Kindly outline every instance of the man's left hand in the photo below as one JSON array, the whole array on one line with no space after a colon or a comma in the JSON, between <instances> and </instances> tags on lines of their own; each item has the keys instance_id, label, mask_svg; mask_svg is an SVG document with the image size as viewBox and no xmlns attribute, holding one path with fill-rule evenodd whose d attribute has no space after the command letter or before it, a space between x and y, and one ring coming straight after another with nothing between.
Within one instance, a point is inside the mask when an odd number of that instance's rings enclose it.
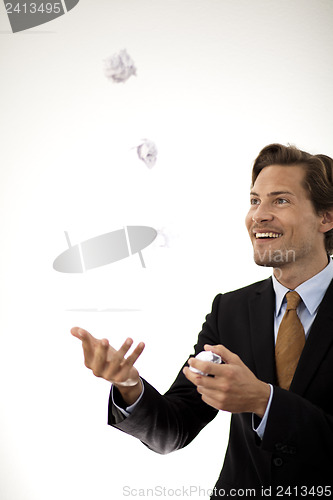
<instances>
[{"instance_id":1,"label":"man's left hand","mask_svg":"<svg viewBox=\"0 0 333 500\"><path fill-rule=\"evenodd\" d=\"M218 354L225 363L219 364L203 361L191 357L188 362L189 365L211 376L205 376L192 372L187 366L182 370L187 379L197 386L197 389L205 403L217 409L234 413L251 412L257 414L261 419L264 415L270 394L270 389L269 385L259 380L248 368L237 355L233 353L222 345L211 346L205 344L204 349Z\"/></svg>"}]
</instances>

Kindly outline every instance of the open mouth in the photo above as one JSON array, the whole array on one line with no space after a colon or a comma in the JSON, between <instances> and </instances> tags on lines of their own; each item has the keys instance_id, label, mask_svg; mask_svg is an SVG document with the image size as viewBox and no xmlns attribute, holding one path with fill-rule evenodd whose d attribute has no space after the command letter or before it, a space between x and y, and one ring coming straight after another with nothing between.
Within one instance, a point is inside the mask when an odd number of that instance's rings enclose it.
<instances>
[{"instance_id":1,"label":"open mouth","mask_svg":"<svg viewBox=\"0 0 333 500\"><path fill-rule=\"evenodd\" d=\"M258 239L264 239L268 240L272 239L276 239L282 236L282 233L268 232L264 233L255 233L255 238Z\"/></svg>"}]
</instances>

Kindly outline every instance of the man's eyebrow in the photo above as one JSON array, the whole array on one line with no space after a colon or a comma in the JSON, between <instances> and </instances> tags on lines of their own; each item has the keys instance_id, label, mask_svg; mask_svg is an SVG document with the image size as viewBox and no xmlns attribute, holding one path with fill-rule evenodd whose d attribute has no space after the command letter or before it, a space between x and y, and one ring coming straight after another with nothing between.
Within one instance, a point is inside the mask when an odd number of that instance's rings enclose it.
<instances>
[{"instance_id":1,"label":"man's eyebrow","mask_svg":"<svg viewBox=\"0 0 333 500\"><path fill-rule=\"evenodd\" d=\"M287 191L274 191L269 193L268 192L267 196L275 196L288 194L294 196L295 196L294 193ZM255 196L260 196L259 194L251 190L250 195Z\"/></svg>"}]
</instances>

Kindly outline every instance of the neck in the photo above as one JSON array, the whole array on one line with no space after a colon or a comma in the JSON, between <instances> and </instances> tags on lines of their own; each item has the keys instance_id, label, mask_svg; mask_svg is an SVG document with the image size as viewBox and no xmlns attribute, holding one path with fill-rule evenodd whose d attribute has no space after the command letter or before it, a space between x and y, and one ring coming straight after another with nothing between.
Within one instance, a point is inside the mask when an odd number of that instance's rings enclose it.
<instances>
[{"instance_id":1,"label":"neck","mask_svg":"<svg viewBox=\"0 0 333 500\"><path fill-rule=\"evenodd\" d=\"M328 262L328 258L326 253L321 258L307 265L303 262L295 262L284 265L274 269L273 273L276 279L284 286L292 290L296 289L300 285L314 276L323 270L327 266Z\"/></svg>"}]
</instances>

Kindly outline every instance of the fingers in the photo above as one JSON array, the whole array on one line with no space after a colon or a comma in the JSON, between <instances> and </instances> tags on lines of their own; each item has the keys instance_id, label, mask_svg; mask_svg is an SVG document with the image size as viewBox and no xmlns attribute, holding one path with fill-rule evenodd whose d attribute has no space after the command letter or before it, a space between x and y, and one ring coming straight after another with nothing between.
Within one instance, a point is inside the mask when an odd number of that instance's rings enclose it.
<instances>
[{"instance_id":1,"label":"fingers","mask_svg":"<svg viewBox=\"0 0 333 500\"><path fill-rule=\"evenodd\" d=\"M77 338L81 340L82 340L81 337L81 332L83 332L85 331L78 327L74 327L70 330L72 335Z\"/></svg>"},{"instance_id":2,"label":"fingers","mask_svg":"<svg viewBox=\"0 0 333 500\"><path fill-rule=\"evenodd\" d=\"M84 358L85 364L88 368L91 368L91 364L94 358L96 345L98 345L98 342L89 332L78 327L71 328L72 335L81 340L84 354Z\"/></svg>"},{"instance_id":3,"label":"fingers","mask_svg":"<svg viewBox=\"0 0 333 500\"><path fill-rule=\"evenodd\" d=\"M128 338L123 344L118 351L114 351L111 356L110 362L105 366L105 373L104 378L111 381L118 382L124 382L129 375L134 364L143 351L145 345L141 342L126 359L125 356L131 347L133 343L132 339Z\"/></svg>"},{"instance_id":4,"label":"fingers","mask_svg":"<svg viewBox=\"0 0 333 500\"><path fill-rule=\"evenodd\" d=\"M128 351L133 343L132 339L127 338L119 350L117 351L110 346L108 341L105 339L99 342L95 352L95 356L93 362L93 371L94 375L105 378L110 381L121 371L121 367L125 360L124 356Z\"/></svg>"},{"instance_id":5,"label":"fingers","mask_svg":"<svg viewBox=\"0 0 333 500\"><path fill-rule=\"evenodd\" d=\"M133 344L133 340L131 338L127 338L118 351L114 349L108 344L108 347L106 360L110 368L108 371L109 375L115 371L119 370L120 367L126 360L125 356Z\"/></svg>"},{"instance_id":6,"label":"fingers","mask_svg":"<svg viewBox=\"0 0 333 500\"><path fill-rule=\"evenodd\" d=\"M197 386L202 378L207 378L199 374L192 372L188 367L184 367L183 370L183 372L186 378L195 385Z\"/></svg>"},{"instance_id":7,"label":"fingers","mask_svg":"<svg viewBox=\"0 0 333 500\"><path fill-rule=\"evenodd\" d=\"M82 341L96 340L89 332L79 327L73 327L71 330L71 334L75 337Z\"/></svg>"},{"instance_id":8,"label":"fingers","mask_svg":"<svg viewBox=\"0 0 333 500\"><path fill-rule=\"evenodd\" d=\"M127 338L120 348L117 352L119 358L124 358L125 354L126 355L133 343L133 341L131 338Z\"/></svg>"},{"instance_id":9,"label":"fingers","mask_svg":"<svg viewBox=\"0 0 333 500\"><path fill-rule=\"evenodd\" d=\"M109 345L109 342L105 339L101 339L103 340L99 341L94 351L92 364L90 368L91 368L95 376L100 377L102 377L107 361L107 357Z\"/></svg>"},{"instance_id":10,"label":"fingers","mask_svg":"<svg viewBox=\"0 0 333 500\"><path fill-rule=\"evenodd\" d=\"M216 379L213 377L209 377L194 373L187 367L183 367L183 372L187 379L193 383L197 388L198 391L201 395L204 391L206 393L211 391L211 394L214 394L216 391Z\"/></svg>"},{"instance_id":11,"label":"fingers","mask_svg":"<svg viewBox=\"0 0 333 500\"><path fill-rule=\"evenodd\" d=\"M112 347L107 339L103 339L99 340L95 338L87 331L78 327L71 328L71 334L75 337L81 340L84 353L84 361L86 366L92 370L95 376L104 378L109 381L117 380L125 383L128 379L132 384L137 375L137 371L133 366L143 351L145 346L141 341L131 354L127 358L125 357L133 344L132 338L127 338L118 351Z\"/></svg>"},{"instance_id":12,"label":"fingers","mask_svg":"<svg viewBox=\"0 0 333 500\"><path fill-rule=\"evenodd\" d=\"M220 356L225 363L230 364L240 364L242 363L238 355L237 355L222 345L216 345L214 346L206 344L203 348L207 351L211 351Z\"/></svg>"},{"instance_id":13,"label":"fingers","mask_svg":"<svg viewBox=\"0 0 333 500\"><path fill-rule=\"evenodd\" d=\"M188 363L191 367L195 368L200 371L207 375L216 376L223 376L227 374L226 366L227 364L232 365L243 365L241 359L235 354L222 345L216 345L214 346L206 344L204 347L205 351L209 351L213 352L218 355L222 358L223 364L215 363L208 361L203 361L199 359L195 358L190 358ZM192 379L191 373L186 373L186 377L195 383Z\"/></svg>"},{"instance_id":14,"label":"fingers","mask_svg":"<svg viewBox=\"0 0 333 500\"><path fill-rule=\"evenodd\" d=\"M196 386L197 390L201 382L201 379L207 377L202 376L199 374L192 372L188 367L184 367L183 369L183 373L188 380Z\"/></svg>"},{"instance_id":15,"label":"fingers","mask_svg":"<svg viewBox=\"0 0 333 500\"><path fill-rule=\"evenodd\" d=\"M142 342L141 341L130 356L129 355L126 361L133 366L134 364L142 353L145 347L145 344Z\"/></svg>"},{"instance_id":16,"label":"fingers","mask_svg":"<svg viewBox=\"0 0 333 500\"><path fill-rule=\"evenodd\" d=\"M112 355L112 360L118 364L126 363L128 365L133 366L136 361L143 351L145 346L145 344L141 341L132 353L126 359L125 356L132 346L134 341L130 338L127 338L118 351L114 351Z\"/></svg>"},{"instance_id":17,"label":"fingers","mask_svg":"<svg viewBox=\"0 0 333 500\"><path fill-rule=\"evenodd\" d=\"M224 398L223 387L220 380L218 385L216 377L207 377L193 373L187 366L183 370L184 375L197 387L197 392L201 395L201 399L207 404L217 409L223 409L223 402ZM222 367L226 369L226 366Z\"/></svg>"},{"instance_id":18,"label":"fingers","mask_svg":"<svg viewBox=\"0 0 333 500\"><path fill-rule=\"evenodd\" d=\"M221 364L214 363L210 361L204 361L194 358L190 358L188 361L189 366L193 367L206 374L207 375L211 375L215 376L221 374L221 370L220 370L222 366Z\"/></svg>"}]
</instances>

